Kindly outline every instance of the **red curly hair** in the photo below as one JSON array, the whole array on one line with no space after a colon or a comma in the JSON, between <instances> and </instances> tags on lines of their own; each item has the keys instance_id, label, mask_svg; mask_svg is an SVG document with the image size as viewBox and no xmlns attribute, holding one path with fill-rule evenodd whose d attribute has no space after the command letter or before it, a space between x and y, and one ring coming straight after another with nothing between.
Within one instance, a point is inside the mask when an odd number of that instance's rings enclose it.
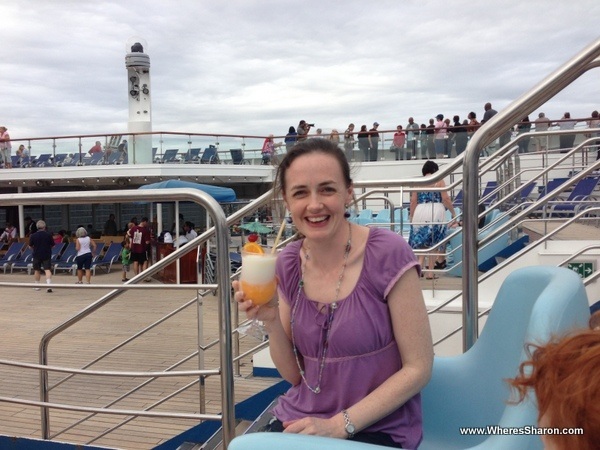
<instances>
[{"instance_id":1,"label":"red curly hair","mask_svg":"<svg viewBox=\"0 0 600 450\"><path fill-rule=\"evenodd\" d=\"M583 435L552 434L545 437L562 449L597 450L600 442L600 331L586 330L577 334L554 340L543 346L530 345L527 352L531 355L529 360L520 364L518 377L507 381L517 390L520 402L525 398L532 387L535 392L539 412L538 421L545 415L546 426L554 428L583 428Z\"/></svg>"}]
</instances>

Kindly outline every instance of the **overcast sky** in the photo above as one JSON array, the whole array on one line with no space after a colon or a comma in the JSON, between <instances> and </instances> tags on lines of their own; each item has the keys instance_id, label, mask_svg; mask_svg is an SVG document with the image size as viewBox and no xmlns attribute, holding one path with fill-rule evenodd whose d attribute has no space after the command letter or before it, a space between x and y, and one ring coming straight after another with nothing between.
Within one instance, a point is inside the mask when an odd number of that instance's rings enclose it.
<instances>
[{"instance_id":1,"label":"overcast sky","mask_svg":"<svg viewBox=\"0 0 600 450\"><path fill-rule=\"evenodd\" d=\"M229 134L281 135L303 118L328 131L335 127L342 132L350 122L370 125L377 120L385 130L405 123L410 115L420 124L439 113L464 117L471 109L481 118L485 101L491 101L495 109L500 110L599 37L600 0L411 1L397 0L370 2L362 0L293 2L284 0L180 0L162 1L0 0L1 33L0 86L0 125L5 125L13 138L60 135L126 132L128 117L127 79L124 61L127 42L136 35L144 39L151 64L153 130ZM593 109L600 109L598 68L541 108L551 118L559 118L565 110L575 117L588 117Z\"/></svg>"}]
</instances>

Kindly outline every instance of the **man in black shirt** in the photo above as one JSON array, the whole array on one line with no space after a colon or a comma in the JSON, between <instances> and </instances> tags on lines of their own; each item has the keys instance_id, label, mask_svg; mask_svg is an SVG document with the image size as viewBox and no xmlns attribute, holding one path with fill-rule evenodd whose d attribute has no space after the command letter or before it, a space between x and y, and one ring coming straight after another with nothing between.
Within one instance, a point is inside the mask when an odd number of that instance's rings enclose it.
<instances>
[{"instance_id":1,"label":"man in black shirt","mask_svg":"<svg viewBox=\"0 0 600 450\"><path fill-rule=\"evenodd\" d=\"M28 217L25 217L25 236L28 237L37 231L37 228L35 223L30 216L26 216Z\"/></svg>"},{"instance_id":2,"label":"man in black shirt","mask_svg":"<svg viewBox=\"0 0 600 450\"><path fill-rule=\"evenodd\" d=\"M44 270L48 287L47 292L52 294L51 283L52 274L51 269L51 258L52 248L54 245L53 235L46 230L46 224L43 220L39 220L36 225L38 230L29 237L29 246L33 249L32 260L33 265L35 282L39 284L41 276L41 271ZM39 286L33 289L39 291Z\"/></svg>"}]
</instances>

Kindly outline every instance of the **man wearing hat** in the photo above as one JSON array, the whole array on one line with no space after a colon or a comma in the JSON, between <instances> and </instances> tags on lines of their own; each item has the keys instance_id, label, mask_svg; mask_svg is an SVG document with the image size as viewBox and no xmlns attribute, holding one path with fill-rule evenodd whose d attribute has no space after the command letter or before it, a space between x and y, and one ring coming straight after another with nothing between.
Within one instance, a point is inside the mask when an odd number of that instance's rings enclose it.
<instances>
[{"instance_id":1,"label":"man wearing hat","mask_svg":"<svg viewBox=\"0 0 600 450\"><path fill-rule=\"evenodd\" d=\"M377 130L379 123L374 121L373 127L369 132L369 161L377 161L378 150L379 138L380 140L379 134Z\"/></svg>"}]
</instances>

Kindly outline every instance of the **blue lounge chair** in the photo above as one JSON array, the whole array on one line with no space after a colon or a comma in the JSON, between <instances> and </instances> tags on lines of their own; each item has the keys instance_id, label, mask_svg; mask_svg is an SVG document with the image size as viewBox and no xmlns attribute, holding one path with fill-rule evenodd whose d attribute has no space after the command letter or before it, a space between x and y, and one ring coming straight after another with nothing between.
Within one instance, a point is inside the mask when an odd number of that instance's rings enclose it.
<instances>
[{"instance_id":1,"label":"blue lounge chair","mask_svg":"<svg viewBox=\"0 0 600 450\"><path fill-rule=\"evenodd\" d=\"M179 151L178 149L168 149L164 152L162 160L161 159L160 163L178 163L179 161L177 158Z\"/></svg>"},{"instance_id":2,"label":"blue lounge chair","mask_svg":"<svg viewBox=\"0 0 600 450\"><path fill-rule=\"evenodd\" d=\"M94 276L95 276L97 267L103 268L107 272L105 273L110 273L113 263L118 261L121 253L122 247L120 242L118 243L113 242L109 246L105 253L101 256L97 256L93 261L91 267Z\"/></svg>"},{"instance_id":3,"label":"blue lounge chair","mask_svg":"<svg viewBox=\"0 0 600 450\"><path fill-rule=\"evenodd\" d=\"M56 274L57 270L68 271L75 275L76 271L76 267L75 258L77 253L75 243L71 241L67 246L63 253L56 260L52 267L53 269L53 273Z\"/></svg>"},{"instance_id":4,"label":"blue lounge chair","mask_svg":"<svg viewBox=\"0 0 600 450\"><path fill-rule=\"evenodd\" d=\"M32 261L33 257L32 253L32 249L28 247L21 253L20 258L14 261L10 266L11 275L15 269L20 270L27 270L28 275L31 275L33 269L33 265ZM56 245L52 247L51 262L55 261L66 244L62 243Z\"/></svg>"},{"instance_id":5,"label":"blue lounge chair","mask_svg":"<svg viewBox=\"0 0 600 450\"><path fill-rule=\"evenodd\" d=\"M488 207L496 201L498 197L498 193L493 191L497 190L497 181L489 181L486 185L482 194L481 195L481 200L486 207Z\"/></svg>"},{"instance_id":6,"label":"blue lounge chair","mask_svg":"<svg viewBox=\"0 0 600 450\"><path fill-rule=\"evenodd\" d=\"M63 153L59 154L56 154L53 161L54 162L54 166L59 167L63 166L64 164L65 159L69 156L68 155L67 153Z\"/></svg>"},{"instance_id":7,"label":"blue lounge chair","mask_svg":"<svg viewBox=\"0 0 600 450\"><path fill-rule=\"evenodd\" d=\"M230 149L230 152L232 160L232 164L237 165L243 165L250 164L250 162L244 158L243 150L241 149Z\"/></svg>"},{"instance_id":8,"label":"blue lounge chair","mask_svg":"<svg viewBox=\"0 0 600 450\"><path fill-rule=\"evenodd\" d=\"M202 155L200 160L201 164L219 164L220 162L217 151L216 147L211 145L207 148L204 151Z\"/></svg>"},{"instance_id":9,"label":"blue lounge chair","mask_svg":"<svg viewBox=\"0 0 600 450\"><path fill-rule=\"evenodd\" d=\"M32 165L35 167L49 167L53 166L52 159L52 154L42 154L37 157L34 164Z\"/></svg>"},{"instance_id":10,"label":"blue lounge chair","mask_svg":"<svg viewBox=\"0 0 600 450\"><path fill-rule=\"evenodd\" d=\"M0 259L0 264L4 270L5 274L8 266L14 260L15 260L22 251L26 244L22 242L13 242L8 249L4 255Z\"/></svg>"},{"instance_id":11,"label":"blue lounge chair","mask_svg":"<svg viewBox=\"0 0 600 450\"><path fill-rule=\"evenodd\" d=\"M105 153L101 152L96 152L91 155L87 156L87 154L83 159L83 165L102 165L104 161L105 157Z\"/></svg>"},{"instance_id":12,"label":"blue lounge chair","mask_svg":"<svg viewBox=\"0 0 600 450\"><path fill-rule=\"evenodd\" d=\"M198 163L199 161L201 148L192 148L187 151L187 152L184 157L182 162L187 164L192 163Z\"/></svg>"},{"instance_id":13,"label":"blue lounge chair","mask_svg":"<svg viewBox=\"0 0 600 450\"><path fill-rule=\"evenodd\" d=\"M15 258L11 261L3 265L5 275L9 266L11 275L15 269L20 270L27 270L28 274L31 274L32 264L32 258L33 250L29 247L27 247Z\"/></svg>"},{"instance_id":14,"label":"blue lounge chair","mask_svg":"<svg viewBox=\"0 0 600 450\"><path fill-rule=\"evenodd\" d=\"M551 218L553 215L566 216L577 214L581 209L591 206L589 202L595 199L592 195L598 184L600 177L596 176L597 177L589 177L581 179L575 186L566 200L562 201L556 201L551 204L548 211Z\"/></svg>"}]
</instances>

